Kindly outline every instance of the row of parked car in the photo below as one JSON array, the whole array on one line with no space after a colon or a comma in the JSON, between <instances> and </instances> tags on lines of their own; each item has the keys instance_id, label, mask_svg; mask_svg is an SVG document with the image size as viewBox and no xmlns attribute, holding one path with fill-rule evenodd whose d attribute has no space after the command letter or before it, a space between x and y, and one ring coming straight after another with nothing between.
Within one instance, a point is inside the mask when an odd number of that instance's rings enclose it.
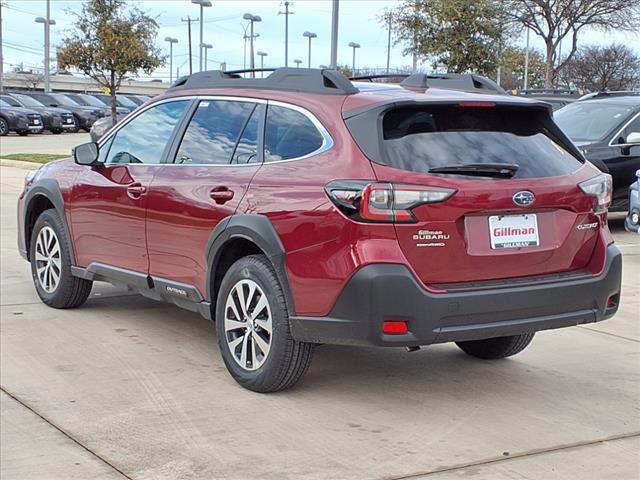
<instances>
[{"instance_id":1,"label":"row of parked car","mask_svg":"<svg viewBox=\"0 0 640 480\"><path fill-rule=\"evenodd\" d=\"M89 132L96 121L111 114L111 100L108 95L71 92L73 93L55 93L33 92L9 92L0 94L0 137L13 131L23 136L32 133L40 133L47 129L54 134L59 134L63 132L77 132L81 129ZM126 115L148 100L148 96L118 94L116 98L118 115Z\"/></svg>"}]
</instances>

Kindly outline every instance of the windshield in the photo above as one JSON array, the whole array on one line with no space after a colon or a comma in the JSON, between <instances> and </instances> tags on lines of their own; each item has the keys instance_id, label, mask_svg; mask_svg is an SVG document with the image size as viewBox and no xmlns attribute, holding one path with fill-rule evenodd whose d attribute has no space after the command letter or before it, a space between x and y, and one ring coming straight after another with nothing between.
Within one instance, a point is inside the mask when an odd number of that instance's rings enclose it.
<instances>
[{"instance_id":1,"label":"windshield","mask_svg":"<svg viewBox=\"0 0 640 480\"><path fill-rule=\"evenodd\" d=\"M530 109L471 107L434 106L430 107L412 107L392 109L385 114L383 121L383 158L381 163L403 170L426 173L433 169L445 167L453 168L468 165L486 165L489 169L502 164L518 167L512 178L533 178L564 175L575 171L582 163L549 136L544 122L548 117L545 111L534 111Z\"/></svg>"},{"instance_id":2,"label":"windshield","mask_svg":"<svg viewBox=\"0 0 640 480\"><path fill-rule=\"evenodd\" d=\"M137 106L133 101L126 97L118 94L117 98L118 102L120 102L123 106L128 107L136 108Z\"/></svg>"},{"instance_id":3,"label":"windshield","mask_svg":"<svg viewBox=\"0 0 640 480\"><path fill-rule=\"evenodd\" d=\"M26 107L35 107L39 108L43 107L43 104L32 98L26 95L18 94L12 94Z\"/></svg>"},{"instance_id":4,"label":"windshield","mask_svg":"<svg viewBox=\"0 0 640 480\"><path fill-rule=\"evenodd\" d=\"M22 105L16 100L10 97L6 96L2 96L0 99L6 106L21 107Z\"/></svg>"},{"instance_id":5,"label":"windshield","mask_svg":"<svg viewBox=\"0 0 640 480\"><path fill-rule=\"evenodd\" d=\"M83 94L85 95L79 95L78 97L88 105L98 107L104 108L106 105L101 101L93 96L88 94Z\"/></svg>"},{"instance_id":6,"label":"windshield","mask_svg":"<svg viewBox=\"0 0 640 480\"><path fill-rule=\"evenodd\" d=\"M563 131L568 136L574 141L579 142L595 142L603 140L609 132L618 127L630 114L633 110L632 106L604 102L601 100L595 100L588 102L575 102L555 112L554 116L554 120Z\"/></svg>"},{"instance_id":7,"label":"windshield","mask_svg":"<svg viewBox=\"0 0 640 480\"><path fill-rule=\"evenodd\" d=\"M80 106L80 104L76 102L67 96L65 95L60 94L56 94L54 98L58 101L59 104L67 106Z\"/></svg>"}]
</instances>

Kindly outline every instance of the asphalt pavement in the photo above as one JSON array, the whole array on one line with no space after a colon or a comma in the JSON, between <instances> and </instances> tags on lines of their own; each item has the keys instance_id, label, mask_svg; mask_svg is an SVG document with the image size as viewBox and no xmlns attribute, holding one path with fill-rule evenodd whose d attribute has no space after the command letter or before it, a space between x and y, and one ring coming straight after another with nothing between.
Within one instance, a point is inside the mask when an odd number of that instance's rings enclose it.
<instances>
[{"instance_id":1,"label":"asphalt pavement","mask_svg":"<svg viewBox=\"0 0 640 480\"><path fill-rule=\"evenodd\" d=\"M601 323L539 333L526 351L511 359L489 362L466 357L455 345L436 345L411 354L404 350L323 346L317 348L311 369L298 389L264 396L241 389L227 373L218 351L213 325L198 315L137 296L106 284L96 284L86 305L75 310L54 310L40 303L32 286L28 264L18 256L16 244L16 200L26 171L4 166L0 168L1 197L0 374L0 476L2 480L45 479L430 479L527 479L632 480L640 478L640 318L640 236L624 232L620 216L611 222L614 236L624 255L624 283L620 310L615 318Z\"/></svg>"}]
</instances>

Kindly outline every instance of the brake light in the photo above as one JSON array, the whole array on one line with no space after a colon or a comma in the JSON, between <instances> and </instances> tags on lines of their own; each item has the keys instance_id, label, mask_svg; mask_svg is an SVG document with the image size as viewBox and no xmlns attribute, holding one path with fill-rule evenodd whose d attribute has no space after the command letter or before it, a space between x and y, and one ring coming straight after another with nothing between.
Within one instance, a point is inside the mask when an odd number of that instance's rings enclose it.
<instances>
[{"instance_id":1,"label":"brake light","mask_svg":"<svg viewBox=\"0 0 640 480\"><path fill-rule=\"evenodd\" d=\"M459 108L460 107L472 107L489 108L494 107L497 105L496 104L492 102L476 101L465 101L467 102L462 102L458 103Z\"/></svg>"},{"instance_id":2,"label":"brake light","mask_svg":"<svg viewBox=\"0 0 640 480\"><path fill-rule=\"evenodd\" d=\"M586 194L595 197L594 213L606 212L611 203L612 197L612 177L608 174L603 173L577 185Z\"/></svg>"},{"instance_id":3,"label":"brake light","mask_svg":"<svg viewBox=\"0 0 640 480\"><path fill-rule=\"evenodd\" d=\"M455 189L431 186L383 183L373 183L354 181L335 181L326 186L327 193L334 203L345 215L359 221L374 222L412 223L417 221L411 210L419 205L443 202L456 193Z\"/></svg>"}]
</instances>

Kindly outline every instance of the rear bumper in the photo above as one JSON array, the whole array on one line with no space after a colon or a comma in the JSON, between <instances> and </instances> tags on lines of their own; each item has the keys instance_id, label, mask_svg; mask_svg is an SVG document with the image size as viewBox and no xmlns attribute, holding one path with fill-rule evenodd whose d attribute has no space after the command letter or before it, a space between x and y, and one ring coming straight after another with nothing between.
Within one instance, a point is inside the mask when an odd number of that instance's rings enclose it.
<instances>
[{"instance_id":1,"label":"rear bumper","mask_svg":"<svg viewBox=\"0 0 640 480\"><path fill-rule=\"evenodd\" d=\"M432 293L425 290L415 279L407 268L398 264L374 264L363 267L353 276L344 289L328 317L291 317L291 333L299 341L333 344L395 346L413 346L505 336L601 321L614 316L618 307L622 268L622 256L617 248L612 245L607 248L607 259L603 273L598 276L587 275L551 282L535 283L450 293ZM402 320L407 322L409 333L392 336L381 332L384 320ZM608 299L615 295L615 304L607 307Z\"/></svg>"}]
</instances>

